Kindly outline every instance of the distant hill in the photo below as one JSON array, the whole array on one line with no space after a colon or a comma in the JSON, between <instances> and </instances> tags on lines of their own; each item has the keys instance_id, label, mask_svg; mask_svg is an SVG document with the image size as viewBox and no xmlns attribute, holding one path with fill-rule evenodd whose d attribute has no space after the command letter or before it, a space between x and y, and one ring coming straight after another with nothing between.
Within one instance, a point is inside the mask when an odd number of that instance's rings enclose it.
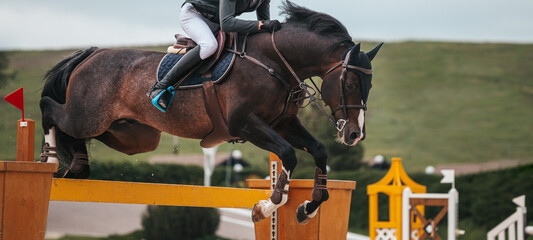
<instances>
[{"instance_id":1,"label":"distant hill","mask_svg":"<svg viewBox=\"0 0 533 240\"><path fill-rule=\"evenodd\" d=\"M509 159L521 160L532 159L533 127L533 45L444 43L428 42L405 42L385 45L373 64L375 71L374 87L370 95L367 131L368 138L364 143L367 157L377 154L404 157L403 164L409 168L422 168L429 164L469 162L480 162Z\"/></svg>"},{"instance_id":2,"label":"distant hill","mask_svg":"<svg viewBox=\"0 0 533 240\"><path fill-rule=\"evenodd\" d=\"M372 90L369 97L367 117L367 138L363 143L366 158L370 158L380 153L389 158L395 156L404 157L403 164L409 170L422 170L425 166L443 163L482 162L498 160L509 160L528 161L533 160L533 60L533 45L420 42L404 42L400 43L386 43L373 63L375 72ZM26 116L37 121L36 158L40 152L41 137L39 101L42 85L41 78L47 70L75 50L57 51L19 51L7 52L10 60L10 67L18 72L16 79L0 91L2 97L22 86L25 90ZM16 142L16 120L20 118L20 112L4 101L0 101L0 159L14 159ZM94 140L91 146L93 159L120 159L145 161L152 153L129 156L111 150ZM219 151L228 151L232 148L242 149L245 159L262 165L268 154L246 143L246 145L222 145ZM197 141L179 139L179 150L183 153L202 153ZM165 134L156 154L170 154L174 146L172 138ZM368 51L376 43L363 43L363 50ZM149 47L153 50L165 51L166 47ZM336 131L331 127L331 136Z\"/></svg>"}]
</instances>

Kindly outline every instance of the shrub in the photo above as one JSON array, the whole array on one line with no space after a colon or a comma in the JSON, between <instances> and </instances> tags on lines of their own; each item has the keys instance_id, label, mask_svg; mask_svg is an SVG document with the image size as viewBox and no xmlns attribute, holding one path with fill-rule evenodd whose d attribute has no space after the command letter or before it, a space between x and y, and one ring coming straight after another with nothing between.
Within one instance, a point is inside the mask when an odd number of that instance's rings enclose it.
<instances>
[{"instance_id":1,"label":"shrub","mask_svg":"<svg viewBox=\"0 0 533 240\"><path fill-rule=\"evenodd\" d=\"M348 146L332 141L326 142L329 153L328 165L330 166L332 170L337 171L357 170L363 166L363 160L362 162L364 151L363 147L360 143L354 146Z\"/></svg>"},{"instance_id":2,"label":"shrub","mask_svg":"<svg viewBox=\"0 0 533 240\"><path fill-rule=\"evenodd\" d=\"M218 227L220 219L220 215L217 209L213 208L185 207L155 206L148 206L147 210L142 218L142 224L146 240L173 240L186 239L188 240L202 238L209 236L214 235Z\"/></svg>"}]
</instances>

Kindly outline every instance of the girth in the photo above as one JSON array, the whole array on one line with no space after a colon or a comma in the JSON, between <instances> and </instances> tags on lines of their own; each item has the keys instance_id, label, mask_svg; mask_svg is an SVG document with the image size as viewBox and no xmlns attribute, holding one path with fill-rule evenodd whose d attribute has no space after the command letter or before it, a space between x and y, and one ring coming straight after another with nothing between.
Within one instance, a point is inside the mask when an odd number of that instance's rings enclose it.
<instances>
[{"instance_id":1,"label":"girth","mask_svg":"<svg viewBox=\"0 0 533 240\"><path fill-rule=\"evenodd\" d=\"M213 126L212 131L203 138L200 145L205 148L213 147L226 141L233 142L244 142L242 139L231 136L228 129L227 122L224 118L220 104L217 95L215 86L212 81L202 83L203 85L204 103ZM224 49L227 51L235 54L242 58L244 58L264 68L273 76L281 82L289 92L286 102L282 111L270 124L272 127L278 124L287 111L291 102L297 102L306 98L299 97L303 91L299 88L291 90L289 82L283 77L274 71L274 70L255 58L247 55L245 49L246 49L247 35L246 35L243 42L242 51L238 51L230 48ZM235 49L238 47L238 38L235 38Z\"/></svg>"},{"instance_id":2,"label":"girth","mask_svg":"<svg viewBox=\"0 0 533 240\"><path fill-rule=\"evenodd\" d=\"M203 87L204 101L205 106L213 127L212 131L202 139L200 143L201 147L206 148L210 148L218 145L230 139L230 141L239 141L240 139L230 135L226 121L223 116L222 110L218 99L216 89L212 81L208 81L203 83Z\"/></svg>"}]
</instances>

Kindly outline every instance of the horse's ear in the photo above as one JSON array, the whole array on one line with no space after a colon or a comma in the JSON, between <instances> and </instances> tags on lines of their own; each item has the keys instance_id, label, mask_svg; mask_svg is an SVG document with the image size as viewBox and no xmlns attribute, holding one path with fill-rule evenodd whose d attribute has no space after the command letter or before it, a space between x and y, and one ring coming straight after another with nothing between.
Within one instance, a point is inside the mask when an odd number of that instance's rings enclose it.
<instances>
[{"instance_id":1,"label":"horse's ear","mask_svg":"<svg viewBox=\"0 0 533 240\"><path fill-rule=\"evenodd\" d=\"M361 43L360 43L356 44L356 45L352 47L352 53L358 55L360 51Z\"/></svg>"},{"instance_id":2,"label":"horse's ear","mask_svg":"<svg viewBox=\"0 0 533 240\"><path fill-rule=\"evenodd\" d=\"M370 60L374 60L373 59L381 47L384 43L383 42L381 43L373 49L367 53L366 53Z\"/></svg>"},{"instance_id":3,"label":"horse's ear","mask_svg":"<svg viewBox=\"0 0 533 240\"><path fill-rule=\"evenodd\" d=\"M350 53L351 51L350 56L350 62L353 63L357 61L358 61L360 52L360 43L359 43L355 45L351 48Z\"/></svg>"}]
</instances>

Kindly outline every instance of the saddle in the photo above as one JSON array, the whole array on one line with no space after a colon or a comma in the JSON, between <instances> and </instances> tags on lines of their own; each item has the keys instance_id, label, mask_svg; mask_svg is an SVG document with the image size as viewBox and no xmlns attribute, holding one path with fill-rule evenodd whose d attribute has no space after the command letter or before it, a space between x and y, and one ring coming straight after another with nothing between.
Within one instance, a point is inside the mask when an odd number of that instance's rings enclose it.
<instances>
[{"instance_id":1,"label":"saddle","mask_svg":"<svg viewBox=\"0 0 533 240\"><path fill-rule=\"evenodd\" d=\"M213 147L226 141L233 141L237 142L241 139L233 137L229 133L227 123L223 116L221 107L217 95L216 88L213 81L207 81L202 84L203 89L204 101L205 106L213 127L210 133L204 136L200 144L202 147L207 148ZM214 67L224 51L224 49L229 48L233 45L234 34L229 32L229 34L219 31L216 37L218 44L217 51L212 56L205 60L184 77L183 79L188 78L193 73L197 73L204 74L210 71ZM167 50L168 53L184 54L187 51L197 46L197 44L191 39L180 34L175 34L176 42L173 46L169 46ZM233 59L230 67L233 63ZM182 80L177 83L179 84Z\"/></svg>"},{"instance_id":2,"label":"saddle","mask_svg":"<svg viewBox=\"0 0 533 240\"><path fill-rule=\"evenodd\" d=\"M218 46L217 51L210 57L206 59L191 71L203 74L210 70L221 56L225 48L231 48L232 43L233 39L233 33L226 33L220 30L216 35ZM189 50L197 46L197 43L188 37L180 34L175 34L176 43L173 45L168 47L167 52L169 53L184 54Z\"/></svg>"}]
</instances>

